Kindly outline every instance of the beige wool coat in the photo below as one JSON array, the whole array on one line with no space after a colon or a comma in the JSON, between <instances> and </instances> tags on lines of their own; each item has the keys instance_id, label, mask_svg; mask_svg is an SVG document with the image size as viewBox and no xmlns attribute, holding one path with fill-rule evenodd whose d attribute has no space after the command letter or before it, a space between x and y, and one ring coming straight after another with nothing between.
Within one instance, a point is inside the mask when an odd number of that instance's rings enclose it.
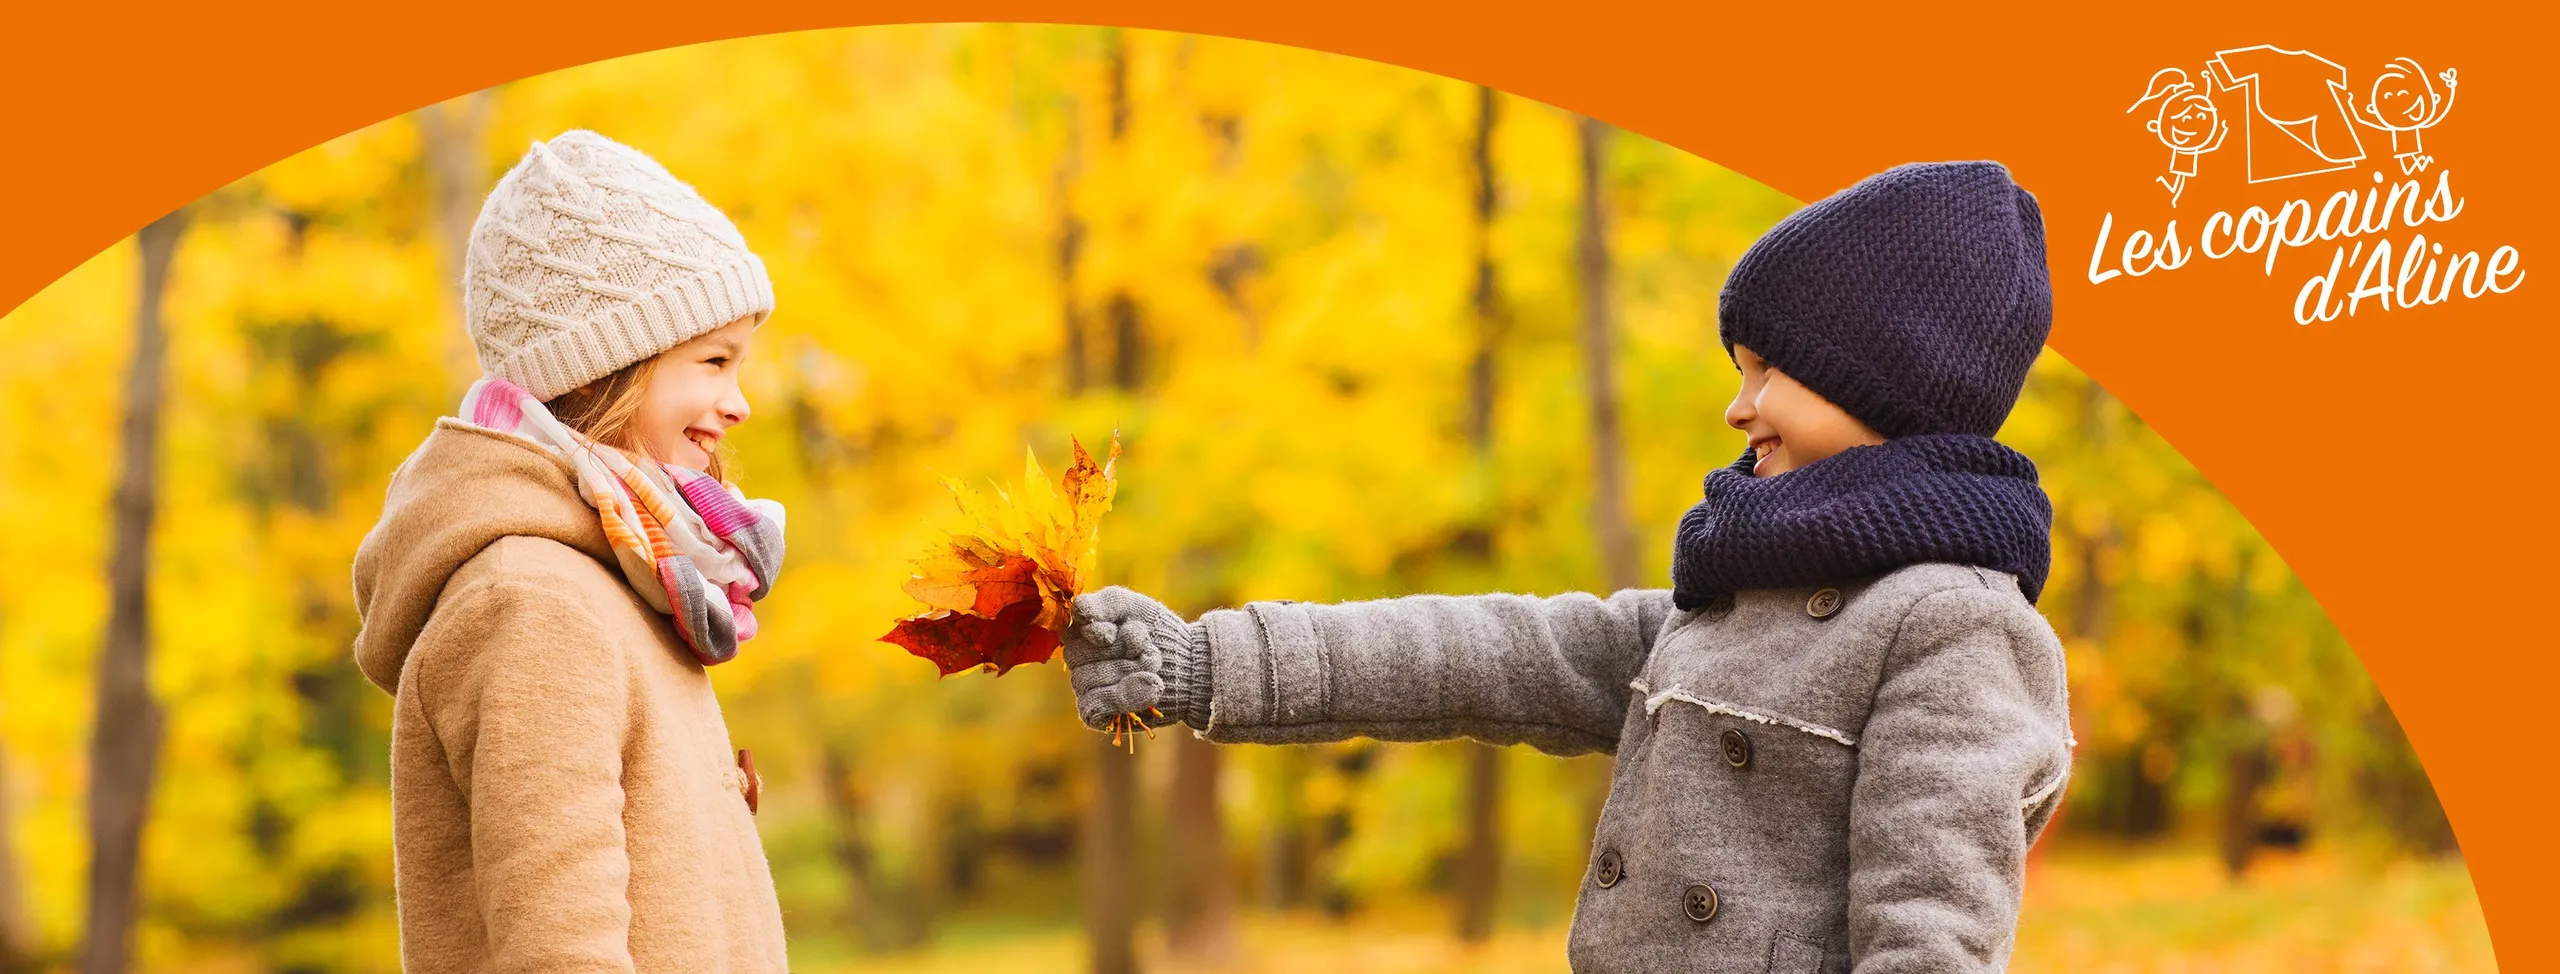
<instances>
[{"instance_id":1,"label":"beige wool coat","mask_svg":"<svg viewBox=\"0 0 2560 974\"><path fill-rule=\"evenodd\" d=\"M577 497L569 464L528 440L446 418L393 475L381 520L361 543L352 571L363 625L354 654L365 676L395 698L390 759L396 887L404 967L421 972L786 972L783 922L750 804L758 785L734 752L712 685L664 616L647 607L615 567L596 513Z\"/></svg>"}]
</instances>

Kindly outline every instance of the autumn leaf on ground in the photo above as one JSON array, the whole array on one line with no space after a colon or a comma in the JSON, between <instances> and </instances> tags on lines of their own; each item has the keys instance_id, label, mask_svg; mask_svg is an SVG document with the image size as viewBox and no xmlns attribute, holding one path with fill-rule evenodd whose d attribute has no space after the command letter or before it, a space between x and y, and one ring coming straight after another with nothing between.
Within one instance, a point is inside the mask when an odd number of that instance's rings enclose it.
<instances>
[{"instance_id":1,"label":"autumn leaf on ground","mask_svg":"<svg viewBox=\"0 0 2560 974\"><path fill-rule=\"evenodd\" d=\"M881 639L935 663L944 676L977 667L1001 675L1017 664L1045 662L1054 657L1074 599L1092 573L1101 514L1109 510L1116 487L1113 469L1121 449L1115 433L1104 463L1097 464L1079 442L1073 442L1074 461L1055 486L1028 450L1023 484L1013 494L997 489L991 497L948 477L943 481L969 524L966 533L955 532L913 561L917 570L903 590L928 607L926 612L901 621Z\"/></svg>"}]
</instances>

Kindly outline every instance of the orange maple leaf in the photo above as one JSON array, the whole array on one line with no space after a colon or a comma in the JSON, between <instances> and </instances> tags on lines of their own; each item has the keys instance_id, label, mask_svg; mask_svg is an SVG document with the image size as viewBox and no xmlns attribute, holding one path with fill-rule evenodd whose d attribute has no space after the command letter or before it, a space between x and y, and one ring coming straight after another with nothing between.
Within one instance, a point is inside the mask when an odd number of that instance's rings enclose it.
<instances>
[{"instance_id":1,"label":"orange maple leaf","mask_svg":"<svg viewBox=\"0 0 2560 974\"><path fill-rule=\"evenodd\" d=\"M1059 635L1071 620L1073 600L1092 573L1101 514L1109 510L1117 486L1113 471L1121 450L1115 431L1106 460L1099 464L1072 438L1074 462L1054 487L1034 455L1026 451L1026 473L1020 489L1010 494L997 487L992 499L948 477L943 481L971 526L967 533L955 532L914 561L917 571L902 589L930 609L900 622L882 639L934 662L945 676L980 666L1000 675L1016 664L1045 662L1055 656Z\"/></svg>"}]
</instances>

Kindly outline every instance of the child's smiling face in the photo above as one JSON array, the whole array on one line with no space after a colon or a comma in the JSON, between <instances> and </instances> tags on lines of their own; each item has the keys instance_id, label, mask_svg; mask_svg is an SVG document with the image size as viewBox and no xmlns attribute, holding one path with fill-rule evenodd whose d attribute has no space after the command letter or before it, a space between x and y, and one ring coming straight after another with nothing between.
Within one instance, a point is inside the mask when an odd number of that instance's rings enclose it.
<instances>
[{"instance_id":1,"label":"child's smiling face","mask_svg":"<svg viewBox=\"0 0 2560 974\"><path fill-rule=\"evenodd\" d=\"M1727 424L1746 433L1757 460L1752 472L1755 477L1773 476L1819 461L1853 446L1880 444L1885 438L1846 411L1776 369L1747 347L1734 345L1733 353L1742 377L1741 387L1723 415Z\"/></svg>"},{"instance_id":2,"label":"child's smiling face","mask_svg":"<svg viewBox=\"0 0 2560 974\"><path fill-rule=\"evenodd\" d=\"M738 383L739 369L753 336L753 318L742 318L660 354L631 426L633 445L660 461L698 470L710 470L713 451L728 429L747 420L751 411Z\"/></svg>"}]
</instances>

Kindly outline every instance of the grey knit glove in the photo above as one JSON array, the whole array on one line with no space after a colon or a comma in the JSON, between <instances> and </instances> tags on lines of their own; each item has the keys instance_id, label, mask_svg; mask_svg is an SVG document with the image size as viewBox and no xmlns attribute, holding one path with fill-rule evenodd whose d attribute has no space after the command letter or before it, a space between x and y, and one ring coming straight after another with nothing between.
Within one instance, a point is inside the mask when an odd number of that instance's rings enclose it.
<instances>
[{"instance_id":1,"label":"grey knit glove","mask_svg":"<svg viewBox=\"0 0 2560 974\"><path fill-rule=\"evenodd\" d=\"M1207 728L1210 698L1210 655L1205 625L1187 622L1158 601L1124 587L1114 586L1073 599L1073 620L1061 638L1081 720L1095 730L1106 730L1117 715L1136 712L1152 727L1180 721L1196 730Z\"/></svg>"}]
</instances>

